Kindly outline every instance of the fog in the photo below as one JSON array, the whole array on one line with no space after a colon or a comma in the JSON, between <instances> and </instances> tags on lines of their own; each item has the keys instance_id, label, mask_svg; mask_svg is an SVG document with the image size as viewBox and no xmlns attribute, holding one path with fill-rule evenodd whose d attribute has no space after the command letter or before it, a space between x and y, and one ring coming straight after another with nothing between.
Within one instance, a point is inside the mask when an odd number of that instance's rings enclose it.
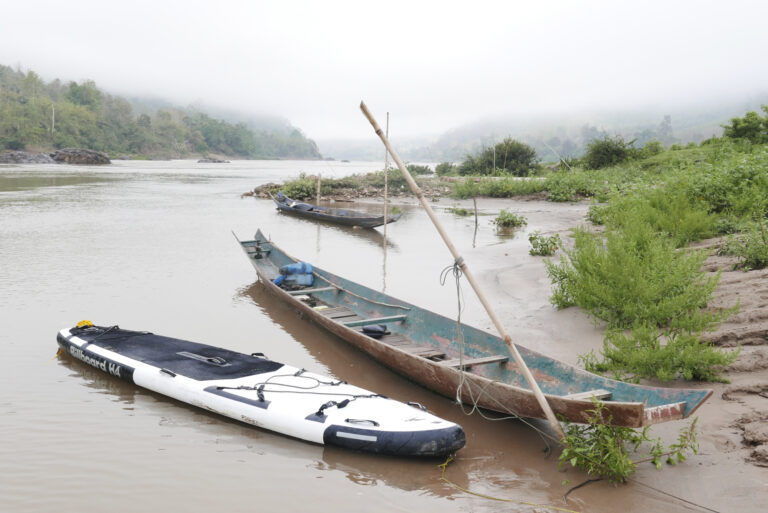
<instances>
[{"instance_id":1,"label":"fog","mask_svg":"<svg viewBox=\"0 0 768 513\"><path fill-rule=\"evenodd\" d=\"M182 106L193 103L249 113L283 116L312 138L370 137L370 128L357 107L363 98L380 121L391 111L393 128L402 136L434 135L475 120L491 117L565 114L577 111L634 109L747 97L768 92L768 68L766 64L768 4L758 1L650 1L646 2L584 1L384 1L154 1L134 0L130 2L5 0L0 11L0 63L38 72L44 80L94 80L100 88L116 95L162 97Z\"/></svg>"}]
</instances>

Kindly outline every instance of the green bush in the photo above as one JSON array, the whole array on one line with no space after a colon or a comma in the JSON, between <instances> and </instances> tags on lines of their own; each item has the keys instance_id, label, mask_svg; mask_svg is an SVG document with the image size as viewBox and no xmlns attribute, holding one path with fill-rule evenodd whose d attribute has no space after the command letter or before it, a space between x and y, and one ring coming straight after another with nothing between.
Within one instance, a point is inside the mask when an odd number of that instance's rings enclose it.
<instances>
[{"instance_id":1,"label":"green bush","mask_svg":"<svg viewBox=\"0 0 768 513\"><path fill-rule=\"evenodd\" d=\"M432 174L433 172L428 165L423 165L409 164L405 166L409 172L414 176Z\"/></svg>"},{"instance_id":2,"label":"green bush","mask_svg":"<svg viewBox=\"0 0 768 513\"><path fill-rule=\"evenodd\" d=\"M665 234L671 238L678 247L690 242L713 236L718 232L717 217L709 213L705 202L690 199L688 191L678 183L672 183L664 187L648 186L639 188L632 194L615 198L603 212L603 220L606 225L615 228L619 228L636 220L644 222L656 232Z\"/></svg>"},{"instance_id":3,"label":"green bush","mask_svg":"<svg viewBox=\"0 0 768 513\"><path fill-rule=\"evenodd\" d=\"M764 105L760 108L766 113L766 117L761 117L756 111L748 111L743 118L736 117L732 118L729 124L723 125L723 137L734 139L745 139L757 144L768 143L768 105Z\"/></svg>"},{"instance_id":4,"label":"green bush","mask_svg":"<svg viewBox=\"0 0 768 513\"><path fill-rule=\"evenodd\" d=\"M581 160L588 169L599 169L619 164L626 161L631 157L633 149L630 143L625 142L622 137L617 136L613 138L608 137L592 140L587 146L587 151Z\"/></svg>"},{"instance_id":5,"label":"green bush","mask_svg":"<svg viewBox=\"0 0 768 513\"><path fill-rule=\"evenodd\" d=\"M436 166L435 173L439 176L452 176L458 174L458 166L450 162L442 162Z\"/></svg>"},{"instance_id":6,"label":"green bush","mask_svg":"<svg viewBox=\"0 0 768 513\"><path fill-rule=\"evenodd\" d=\"M491 221L499 228L513 228L522 226L527 224L527 221L524 216L502 209L497 217Z\"/></svg>"},{"instance_id":7,"label":"green bush","mask_svg":"<svg viewBox=\"0 0 768 513\"><path fill-rule=\"evenodd\" d=\"M623 379L635 379L642 376L667 381L679 378L688 380L725 381L720 374L723 368L733 362L738 355L737 351L725 352L702 340L700 332L688 332L684 330L660 330L655 326L641 322L629 331L614 329L609 330L602 350L603 362L598 362L590 357L584 359L587 370L600 373L611 372Z\"/></svg>"},{"instance_id":8,"label":"green bush","mask_svg":"<svg viewBox=\"0 0 768 513\"><path fill-rule=\"evenodd\" d=\"M620 230L607 230L604 238L583 229L576 229L574 249L566 250L559 263L546 262L547 270L554 287L552 302L559 308L577 305L596 317L607 321L609 330L604 343L601 362L593 354L584 358L587 368L596 372L613 372L616 377L648 377L665 380L676 378L718 380L721 368L734 360L735 355L723 352L701 341L702 333L713 328L737 310L738 306L720 311L702 311L709 301L719 280L719 274L702 273L700 269L708 253L701 251L679 251L673 240L638 218L628 218Z\"/></svg>"},{"instance_id":9,"label":"green bush","mask_svg":"<svg viewBox=\"0 0 768 513\"><path fill-rule=\"evenodd\" d=\"M455 215L462 216L468 216L470 215L474 212L470 210L462 207L455 206L447 208L447 211Z\"/></svg>"},{"instance_id":10,"label":"green bush","mask_svg":"<svg viewBox=\"0 0 768 513\"><path fill-rule=\"evenodd\" d=\"M606 231L605 239L580 228L574 231L575 241L574 248L566 251L559 263L547 262L547 270L554 286L552 301L559 308L578 305L596 317L607 321L612 327L631 327L639 318L660 326L665 326L689 316L696 316L700 308L706 305L719 279L719 274L703 275L698 271L708 255L702 251L679 251L670 239L660 236L647 224L637 221L619 231Z\"/></svg>"},{"instance_id":11,"label":"green bush","mask_svg":"<svg viewBox=\"0 0 768 513\"><path fill-rule=\"evenodd\" d=\"M280 189L287 196L293 199L302 200L306 200L315 197L317 192L317 183L316 179L304 178L300 178L285 183Z\"/></svg>"},{"instance_id":12,"label":"green bush","mask_svg":"<svg viewBox=\"0 0 768 513\"><path fill-rule=\"evenodd\" d=\"M660 154L664 152L664 148L663 144L659 141L654 139L655 140L648 141L637 153L639 158L645 158L654 156Z\"/></svg>"},{"instance_id":13,"label":"green bush","mask_svg":"<svg viewBox=\"0 0 768 513\"><path fill-rule=\"evenodd\" d=\"M583 469L589 476L605 479L614 485L625 482L636 470L638 463L650 462L661 470L662 458L666 458L667 463L672 465L685 461L687 453L697 454L698 444L696 437L696 419L680 431L677 442L664 449L660 437L654 440L649 437L650 426L640 431L629 428L611 426L612 416L604 404L593 398L594 409L586 411L589 415L586 424L565 423L563 449L560 455L558 467L568 464ZM649 456L634 462L630 456L638 451L644 443L650 443Z\"/></svg>"},{"instance_id":14,"label":"green bush","mask_svg":"<svg viewBox=\"0 0 768 513\"><path fill-rule=\"evenodd\" d=\"M535 169L539 159L534 148L526 144L507 137L501 142L490 148L486 148L475 155L468 155L459 167L459 175L501 175L528 176Z\"/></svg>"},{"instance_id":15,"label":"green bush","mask_svg":"<svg viewBox=\"0 0 768 513\"><path fill-rule=\"evenodd\" d=\"M747 270L762 269L768 267L768 235L764 221L760 221L752 225L745 233L729 238L720 252L722 254L729 254L739 256L739 261L737 267Z\"/></svg>"},{"instance_id":16,"label":"green bush","mask_svg":"<svg viewBox=\"0 0 768 513\"><path fill-rule=\"evenodd\" d=\"M561 247L562 242L558 234L555 234L551 236L543 236L540 231L535 231L529 235L529 241L531 244L530 254L536 256L551 256Z\"/></svg>"}]
</instances>

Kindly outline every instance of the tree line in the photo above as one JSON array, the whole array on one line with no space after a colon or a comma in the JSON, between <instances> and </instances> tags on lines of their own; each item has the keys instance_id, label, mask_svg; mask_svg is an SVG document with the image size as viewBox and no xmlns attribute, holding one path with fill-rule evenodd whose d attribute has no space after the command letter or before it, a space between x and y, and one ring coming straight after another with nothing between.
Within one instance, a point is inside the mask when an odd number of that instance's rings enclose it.
<instances>
[{"instance_id":1,"label":"tree line","mask_svg":"<svg viewBox=\"0 0 768 513\"><path fill-rule=\"evenodd\" d=\"M540 173L543 169L539 163L541 160L533 146L509 137L500 142L474 153L466 154L463 161L458 165L450 162L444 162L437 165L435 170L438 175L511 176L525 177ZM585 152L580 158L568 157L561 158L560 166L564 168L579 166L587 170L595 170L620 164L628 161L644 159L662 153L666 146L657 138L635 138L627 142L621 135L610 136L604 131L595 130L592 138L586 144ZM732 117L728 124L721 125L723 129L723 139L744 140L759 144L768 143L768 105L763 105L764 117L755 111L749 111L742 117ZM670 116L665 116L658 131L664 141L675 141L672 132ZM682 144L675 143L668 147L672 150L678 150L683 148ZM718 138L711 138L701 143L707 144ZM695 147L696 143L688 143L685 147Z\"/></svg>"},{"instance_id":2,"label":"tree line","mask_svg":"<svg viewBox=\"0 0 768 513\"><path fill-rule=\"evenodd\" d=\"M110 95L100 90L92 80L64 83L57 79L46 83L33 71L26 72L0 64L0 150L20 150L41 151L69 147L83 147L116 156L122 155L152 158L177 158L210 153L249 159L291 158L304 159L317 159L321 156L316 144L297 129L291 127L285 131L251 129L243 123L232 123L211 117L201 112L176 108L161 108L152 113L136 113L131 103L122 97Z\"/></svg>"}]
</instances>

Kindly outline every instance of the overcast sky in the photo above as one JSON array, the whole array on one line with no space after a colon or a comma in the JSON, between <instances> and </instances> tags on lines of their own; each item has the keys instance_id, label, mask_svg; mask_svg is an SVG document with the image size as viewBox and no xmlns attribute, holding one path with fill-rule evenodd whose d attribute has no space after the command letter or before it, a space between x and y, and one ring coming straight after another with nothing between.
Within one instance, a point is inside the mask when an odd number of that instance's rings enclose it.
<instances>
[{"instance_id":1,"label":"overcast sky","mask_svg":"<svg viewBox=\"0 0 768 513\"><path fill-rule=\"evenodd\" d=\"M194 102L282 116L313 138L368 137L370 128L357 107L363 98L382 124L387 110L392 114L392 129L404 136L435 134L488 116L635 108L658 104L762 94L768 91L768 1L576 1L518 0L496 1L371 1L97 0L0 0L0 63L38 72L45 80L94 80L99 87L117 95L162 97L183 106Z\"/></svg>"}]
</instances>

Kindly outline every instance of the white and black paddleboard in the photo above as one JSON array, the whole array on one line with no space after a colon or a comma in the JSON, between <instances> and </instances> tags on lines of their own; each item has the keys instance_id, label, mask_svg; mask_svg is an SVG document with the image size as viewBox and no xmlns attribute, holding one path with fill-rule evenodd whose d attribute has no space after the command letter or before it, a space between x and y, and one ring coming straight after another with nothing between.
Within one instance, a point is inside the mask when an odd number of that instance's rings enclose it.
<instances>
[{"instance_id":1,"label":"white and black paddleboard","mask_svg":"<svg viewBox=\"0 0 768 513\"><path fill-rule=\"evenodd\" d=\"M194 342L112 327L98 327L84 321L74 328L61 330L56 339L63 352L110 375L186 403L259 427L311 442L376 453L406 456L442 456L455 452L465 445L465 434L460 426L432 415L417 403L405 404L341 381L269 360L259 353L248 355Z\"/></svg>"}]
</instances>

